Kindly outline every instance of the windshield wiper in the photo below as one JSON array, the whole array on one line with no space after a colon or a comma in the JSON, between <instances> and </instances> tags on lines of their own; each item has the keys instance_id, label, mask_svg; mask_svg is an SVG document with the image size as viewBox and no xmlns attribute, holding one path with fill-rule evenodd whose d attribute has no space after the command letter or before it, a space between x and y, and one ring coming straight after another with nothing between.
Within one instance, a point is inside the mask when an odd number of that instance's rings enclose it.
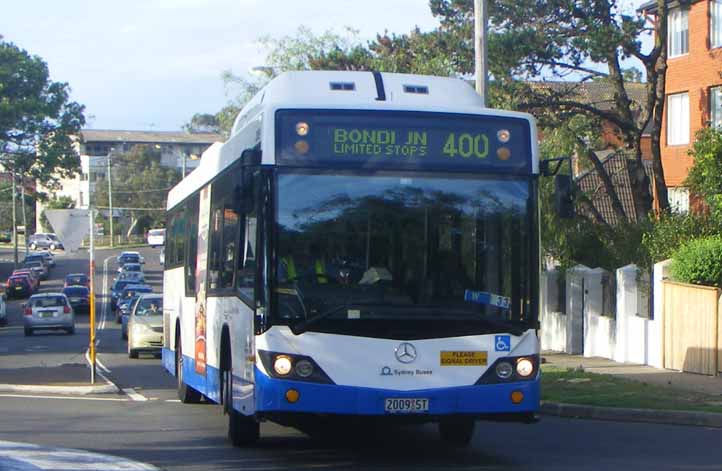
<instances>
[{"instance_id":1,"label":"windshield wiper","mask_svg":"<svg viewBox=\"0 0 722 471\"><path fill-rule=\"evenodd\" d=\"M289 327L294 335L298 335L307 331L309 327L317 322L334 314L348 307L348 304L342 304L329 309L313 317L303 320L292 325Z\"/></svg>"}]
</instances>

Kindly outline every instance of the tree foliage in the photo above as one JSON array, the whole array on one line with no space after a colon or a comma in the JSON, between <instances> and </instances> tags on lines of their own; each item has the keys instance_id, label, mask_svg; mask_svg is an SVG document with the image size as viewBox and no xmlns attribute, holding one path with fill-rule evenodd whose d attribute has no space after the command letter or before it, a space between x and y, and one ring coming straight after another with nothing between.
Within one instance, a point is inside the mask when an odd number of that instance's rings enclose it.
<instances>
[{"instance_id":1,"label":"tree foliage","mask_svg":"<svg viewBox=\"0 0 722 471\"><path fill-rule=\"evenodd\" d=\"M44 186L52 188L56 186L59 178L73 175L79 168L79 157L74 147L73 136L77 135L84 123L83 106L69 99L70 90L68 84L50 80L48 67L42 59L0 38L0 152L4 166L19 175L41 182Z\"/></svg>"},{"instance_id":2,"label":"tree foliage","mask_svg":"<svg viewBox=\"0 0 722 471\"><path fill-rule=\"evenodd\" d=\"M143 234L148 228L164 226L166 202L168 191L181 180L180 172L174 168L168 168L161 166L161 153L149 145L135 145L129 152L112 154L112 176L113 208L131 208L123 211L130 216L130 224L125 228L126 236L133 234ZM95 206L109 208L109 203L107 174L105 178L96 181Z\"/></svg>"},{"instance_id":3,"label":"tree foliage","mask_svg":"<svg viewBox=\"0 0 722 471\"><path fill-rule=\"evenodd\" d=\"M689 153L694 158L694 164L688 173L685 183L692 192L703 197L716 219L722 220L722 130L713 128L704 128L697 133L695 141Z\"/></svg>"}]
</instances>

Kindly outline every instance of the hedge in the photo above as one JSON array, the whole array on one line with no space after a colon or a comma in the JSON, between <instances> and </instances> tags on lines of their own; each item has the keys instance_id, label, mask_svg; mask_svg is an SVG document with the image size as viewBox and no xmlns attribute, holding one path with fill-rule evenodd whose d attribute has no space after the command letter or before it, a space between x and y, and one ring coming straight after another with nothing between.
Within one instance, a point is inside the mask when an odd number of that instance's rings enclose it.
<instances>
[{"instance_id":1,"label":"hedge","mask_svg":"<svg viewBox=\"0 0 722 471\"><path fill-rule=\"evenodd\" d=\"M711 286L722 287L722 236L717 236L695 239L682 244L674 254L672 259L671 270L672 278L676 281Z\"/></svg>"}]
</instances>

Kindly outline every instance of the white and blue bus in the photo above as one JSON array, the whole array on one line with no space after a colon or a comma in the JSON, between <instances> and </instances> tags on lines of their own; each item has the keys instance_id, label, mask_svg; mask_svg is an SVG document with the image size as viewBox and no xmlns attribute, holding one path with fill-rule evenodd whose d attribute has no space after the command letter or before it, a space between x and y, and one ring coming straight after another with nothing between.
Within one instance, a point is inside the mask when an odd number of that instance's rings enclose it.
<instances>
[{"instance_id":1,"label":"white and blue bus","mask_svg":"<svg viewBox=\"0 0 722 471\"><path fill-rule=\"evenodd\" d=\"M203 154L199 167L169 192L164 275L164 367L177 377L179 398L186 403L205 398L222 405L229 418L229 436L234 445L252 444L259 436L259 423L266 420L309 429L330 417L438 423L441 439L462 445L470 441L477 419L533 422L540 403L538 312L539 248L538 190L539 166L535 121L530 115L484 108L480 98L466 82L450 78L369 72L292 72L276 77L239 113L227 142L215 144Z\"/></svg>"}]
</instances>

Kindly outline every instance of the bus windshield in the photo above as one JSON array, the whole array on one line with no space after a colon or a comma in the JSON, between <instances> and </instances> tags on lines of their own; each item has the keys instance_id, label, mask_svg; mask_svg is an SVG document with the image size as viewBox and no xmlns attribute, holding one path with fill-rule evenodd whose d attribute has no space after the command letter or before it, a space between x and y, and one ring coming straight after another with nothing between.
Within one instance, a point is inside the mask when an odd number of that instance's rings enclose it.
<instances>
[{"instance_id":1,"label":"bus windshield","mask_svg":"<svg viewBox=\"0 0 722 471\"><path fill-rule=\"evenodd\" d=\"M528 178L449 176L426 176L422 174L314 174L284 170L277 176L277 237L274 323L290 325L297 332L306 330L388 338L425 338L497 332L521 332L535 325L536 317L532 301L533 277L538 275L538 262L533 258L537 235L533 234L536 184Z\"/></svg>"}]
</instances>

